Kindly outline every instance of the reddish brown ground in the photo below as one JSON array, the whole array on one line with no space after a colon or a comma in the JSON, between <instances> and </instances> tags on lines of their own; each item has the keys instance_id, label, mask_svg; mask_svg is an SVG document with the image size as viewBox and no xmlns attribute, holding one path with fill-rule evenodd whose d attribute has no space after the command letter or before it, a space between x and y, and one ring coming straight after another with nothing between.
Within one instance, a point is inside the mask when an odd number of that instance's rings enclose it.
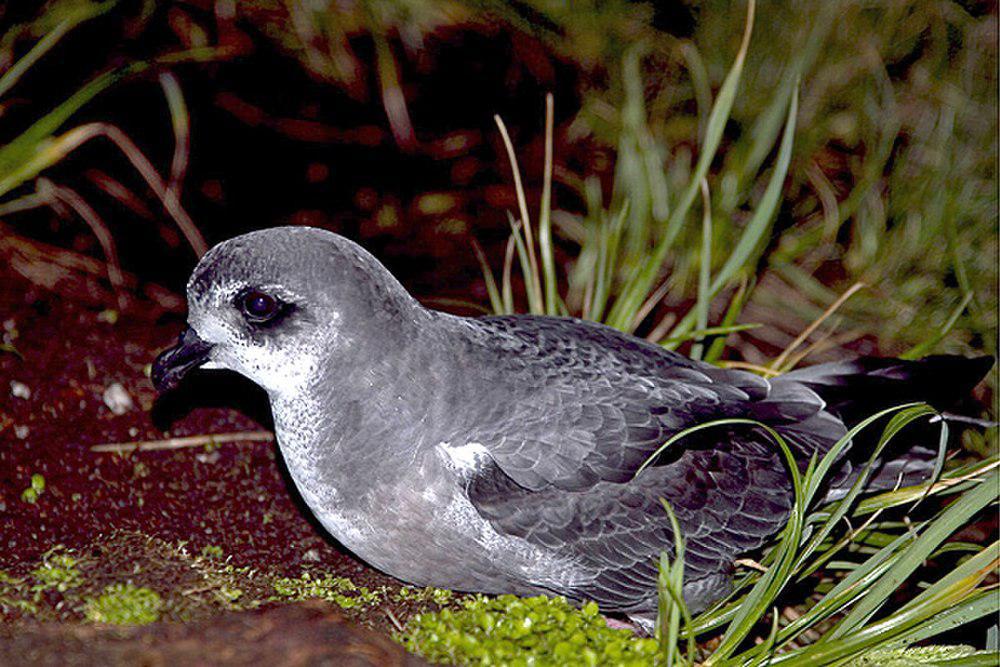
<instances>
[{"instance_id":1,"label":"reddish brown ground","mask_svg":"<svg viewBox=\"0 0 1000 667\"><path fill-rule=\"evenodd\" d=\"M68 595L48 590L37 599L40 612L34 615L0 603L3 617L20 629L0 632L0 657L22 649L26 635L71 652L102 644L103 631L65 630L86 640L72 641L50 627L32 625L37 618L80 621L80 591L99 591L109 583L128 581L157 590L166 600L191 595L192 605L170 603L163 616L199 619L228 611L219 601L195 604L204 594L191 559L175 559L172 550L185 541L187 554L198 555L205 546L219 547L231 564L297 577L305 568L344 576L363 586L395 585L391 579L365 566L337 547L312 521L287 480L273 443L261 442L119 454L93 452L94 445L178 436L267 429L267 401L254 387L235 378L204 378L159 404L146 372L157 352L172 343L183 323L183 301L149 286L142 297L134 293L113 324L106 310L118 307L94 263L0 232L0 319L14 349L0 352L0 570L13 577L28 577L45 551L62 544L79 556L85 584ZM125 387L135 406L120 417L110 412L101 395L115 382ZM353 616L384 633L392 627L381 605ZM33 504L21 498L35 473L44 476L45 489ZM155 626L140 633L143 638L179 632L189 639L197 630L176 631ZM11 381L30 388L30 398L13 396ZM320 643L337 634L324 631L305 635ZM229 623L261 623L267 614ZM395 615L405 618L407 605L396 605ZM251 641L244 647L255 656L259 646Z\"/></svg>"},{"instance_id":2,"label":"reddish brown ground","mask_svg":"<svg viewBox=\"0 0 1000 667\"><path fill-rule=\"evenodd\" d=\"M405 666L426 664L386 638L357 628L320 602L302 602L258 611L221 614L207 624L159 623L144 627L121 628L97 625L44 624L27 633L13 635L5 644L4 656L17 656L18 664L104 667L108 665L246 665L250 659L272 665L334 665L348 667L375 665ZM63 649L56 655L50 650L57 645Z\"/></svg>"}]
</instances>

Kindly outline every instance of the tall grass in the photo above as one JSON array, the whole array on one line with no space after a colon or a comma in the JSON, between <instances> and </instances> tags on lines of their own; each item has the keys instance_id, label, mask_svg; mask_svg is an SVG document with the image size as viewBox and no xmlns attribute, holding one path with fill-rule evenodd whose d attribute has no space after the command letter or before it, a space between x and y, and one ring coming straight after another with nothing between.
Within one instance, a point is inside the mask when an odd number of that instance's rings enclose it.
<instances>
[{"instance_id":1,"label":"tall grass","mask_svg":"<svg viewBox=\"0 0 1000 667\"><path fill-rule=\"evenodd\" d=\"M649 338L671 349L688 340L696 341L696 355L717 359L724 350L713 342L746 327L734 324L747 294L738 290L739 299L732 299L722 322L710 327L710 304L722 292L748 279L771 232L791 160L798 107L797 80L791 79L787 97L776 98L774 105L782 109L784 128L777 143L773 167L764 175L766 184L735 245L720 254L725 261L713 263L713 215L708 180L710 166L714 163L736 96L753 29L755 2L749 1L741 46L707 115L699 156L685 184L674 195L663 180L663 173L670 170L646 129L642 87L635 51L625 57L626 95L622 134L619 145L629 152L620 153L615 185L623 194L606 209L597 196L589 195L590 209L581 222L580 252L569 272L565 293L561 300L551 235L552 99L547 100L545 182L540 206L539 237L544 240L535 251L533 224L527 205L515 152L502 121L497 119L508 152L519 203L519 218L511 222L512 234L499 290L492 272L485 268L488 289L495 312L511 312L514 307L510 277L515 254L524 279L527 310L537 314L576 314L634 333L676 285L674 277L663 277L671 251L689 224L690 214L700 193L703 207L698 260L698 285L694 306L679 318L671 312L649 326Z\"/></svg>"},{"instance_id":2,"label":"tall grass","mask_svg":"<svg viewBox=\"0 0 1000 667\"><path fill-rule=\"evenodd\" d=\"M887 353L984 350L996 354L997 247L996 152L997 118L996 83L997 61L995 9L943 0L892 0L874 7L859 0L832 3L779 0L758 8L750 48L744 52L746 19L729 1L698 2L691 36L679 38L653 27L653 16L638 6L614 12L600 3L581 3L569 8L546 3L530 3L563 31L535 29L534 33L584 64L607 63L607 86L591 86L571 130L618 149L611 202L601 202L599 186L579 189L590 210L578 219L558 210L554 217L575 241L587 241L568 271L568 310L629 329L626 317L655 269L640 267L614 317L581 305L591 268L599 264L596 239L628 204L620 255L629 267L639 267L654 243L678 234L655 268L668 306L686 308L696 296L703 266L708 263L716 274L745 234L750 213L768 209L760 206L794 94L800 97L794 146L774 239L768 233L738 270L761 275L760 284L743 294L745 318L769 325L733 338L742 356L759 364L856 282L868 285L841 308L817 350L873 334ZM691 214L680 228L669 227L701 184L698 169L709 156L713 251L709 263ZM727 118L720 148L713 147L712 116ZM732 104L724 98L737 70L741 71ZM699 326L692 315L674 337ZM717 318L726 304L714 302L710 312ZM719 293L732 294L737 278Z\"/></svg>"},{"instance_id":3,"label":"tall grass","mask_svg":"<svg viewBox=\"0 0 1000 667\"><path fill-rule=\"evenodd\" d=\"M1000 543L984 545L947 541L950 536L997 501L999 459L995 458L953 470L921 485L861 499L859 495L874 459L906 426L935 414L927 406L913 405L882 411L856 426L820 460L813 460L801 476L785 440L762 425L785 456L796 497L789 523L763 560L763 571L749 570L738 582L734 594L691 620L674 588L682 577L682 560L661 562L660 593L661 637L666 665L695 665L688 643L696 637L722 636L712 649L703 649L696 662L703 665L854 665L866 655L903 660L912 645L950 632L962 625L1000 613L995 571L1000 563ZM891 415L868 465L846 496L838 502L817 506L828 473L854 436ZM961 656L966 664L995 664L996 652L974 653L970 647L961 646L936 652L935 657ZM959 497L927 518L910 518L918 502L944 495ZM932 559L946 559L958 564L940 576L925 564ZM802 581L815 582L815 592L804 595L789 591ZM687 431L742 423L746 420L722 420ZM900 589L913 591L901 605L895 597ZM780 614L781 606L799 603L792 615ZM910 654L914 664L921 664L919 650ZM947 424L942 422L942 442L947 438ZM682 629L675 620L689 618Z\"/></svg>"},{"instance_id":4,"label":"tall grass","mask_svg":"<svg viewBox=\"0 0 1000 667\"><path fill-rule=\"evenodd\" d=\"M1000 560L1000 546L947 542L949 537L998 500L997 456L950 471L919 486L861 499L864 480L878 455L906 426L935 414L928 406L914 405L880 412L854 427L823 459L812 461L802 475L780 435L769 431L787 460L796 500L786 528L766 552L762 569L745 572L731 597L693 619L683 603L683 539L660 561L658 634L664 665L840 665L920 659L927 651L913 646L1000 611L995 572ZM502 273L502 290L483 262L492 305L496 313L515 310L511 277L515 262L523 275L527 312L581 315L632 333L641 328L649 339L671 348L692 340L691 355L715 362L723 356L726 335L744 328L736 322L753 292L753 279L783 198L799 113L799 79L818 56L815 46L800 52L784 70L777 92L760 114L751 138L730 148L720 173L713 174L725 126L730 122L747 57L755 16L753 0L748 3L741 44L701 125L697 157L675 169L645 123L645 96L635 49L625 55L614 201L605 206L596 182L586 184L582 195L589 204L588 214L566 229L579 245L561 290L550 235L552 100L547 101L546 154L538 253L532 248L533 228L513 148L499 119L518 191L519 218L511 220L512 233ZM889 419L865 472L842 501L821 504L825 477L857 433ZM812 350L806 339L864 287L858 282L838 296L811 276L802 289L828 296L828 306L811 314L816 320L761 372L771 375L790 369ZM850 194L846 210L821 220L826 234L811 238L815 225L783 232L777 255L787 264L818 253L868 194ZM946 320L911 348L909 357L928 353L946 337L972 298L967 294ZM959 664L993 664L995 653L975 654L967 647L941 647L932 656ZM669 293L694 293L691 307L649 319ZM953 502L925 519L911 511L930 497L959 495ZM924 563L940 557L958 564L936 580ZM870 193L882 169L869 166L858 187ZM749 201L751 208L737 232L728 218ZM716 322L711 319L713 301L727 291L730 296ZM894 594L907 585L913 598L894 608ZM693 226L691 212L701 192L701 226ZM715 636L715 648L694 650L695 642ZM719 227L733 240L718 252ZM943 456L949 430L943 421L939 450ZM815 582L815 593L802 595L801 583ZM693 430L746 421L730 420L698 426ZM778 610L791 603L795 612L785 617ZM826 24L809 33L821 41ZM702 91L698 98L704 107L710 94ZM690 430L662 445L666 450ZM713 197L712 182L723 192ZM790 256L788 243L800 244Z\"/></svg>"}]
</instances>

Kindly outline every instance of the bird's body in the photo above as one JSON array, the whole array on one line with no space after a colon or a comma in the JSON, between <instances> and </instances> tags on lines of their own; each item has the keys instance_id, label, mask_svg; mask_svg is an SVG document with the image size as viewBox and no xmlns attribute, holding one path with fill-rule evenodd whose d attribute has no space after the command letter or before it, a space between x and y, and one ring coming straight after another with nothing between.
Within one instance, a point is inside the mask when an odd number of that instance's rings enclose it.
<instances>
[{"instance_id":1,"label":"bird's body","mask_svg":"<svg viewBox=\"0 0 1000 667\"><path fill-rule=\"evenodd\" d=\"M824 387L842 387L853 374L875 383L912 379L918 368L905 362L864 360L837 368L820 366L772 379L697 362L607 327L575 319L528 316L462 318L426 309L412 299L376 260L345 238L308 228L279 228L246 235L217 246L201 261L189 284L191 335L158 360L157 382L165 386L195 362L239 371L261 385L269 394L279 445L297 489L326 529L361 559L409 583L491 593L547 593L597 601L603 609L647 621L656 611L656 561L661 551L671 551L674 538L661 498L675 510L686 543L685 600L697 611L726 594L735 558L762 545L783 527L792 503L791 483L778 449L760 428L711 429L675 445L640 473L640 467L670 437L696 424L732 417L762 421L788 439L801 463L828 451L847 430L838 412L829 410L821 395ZM954 382L966 391L984 371L982 362L969 361ZM905 462L884 464L883 481L907 473ZM843 462L839 484L851 479L850 463ZM911 472L927 469L919 460Z\"/></svg>"}]
</instances>

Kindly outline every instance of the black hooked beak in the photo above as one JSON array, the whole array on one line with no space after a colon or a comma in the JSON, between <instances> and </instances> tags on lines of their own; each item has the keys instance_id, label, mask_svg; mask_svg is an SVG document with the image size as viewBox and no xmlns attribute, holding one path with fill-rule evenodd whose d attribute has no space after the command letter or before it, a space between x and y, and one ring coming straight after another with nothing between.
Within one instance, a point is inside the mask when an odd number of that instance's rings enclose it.
<instances>
[{"instance_id":1,"label":"black hooked beak","mask_svg":"<svg viewBox=\"0 0 1000 667\"><path fill-rule=\"evenodd\" d=\"M194 330L188 327L180 334L178 344L162 352L153 363L151 374L152 383L158 392L162 393L176 387L188 372L208 361L212 345L200 339Z\"/></svg>"}]
</instances>

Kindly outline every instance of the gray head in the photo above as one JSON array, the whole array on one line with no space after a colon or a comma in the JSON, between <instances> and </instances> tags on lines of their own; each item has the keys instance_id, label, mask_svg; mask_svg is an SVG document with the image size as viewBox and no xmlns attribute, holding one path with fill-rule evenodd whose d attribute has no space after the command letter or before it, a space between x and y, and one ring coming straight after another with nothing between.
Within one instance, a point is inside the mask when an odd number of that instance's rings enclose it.
<instances>
[{"instance_id":1,"label":"gray head","mask_svg":"<svg viewBox=\"0 0 1000 667\"><path fill-rule=\"evenodd\" d=\"M198 366L229 369L244 375L274 395L300 391L323 367L348 361L361 347L389 344L424 311L383 266L360 246L334 233L309 227L278 227L245 234L214 246L198 263L187 285L189 329L182 334L178 345L157 357L152 378L159 391L174 387L188 371Z\"/></svg>"}]
</instances>

